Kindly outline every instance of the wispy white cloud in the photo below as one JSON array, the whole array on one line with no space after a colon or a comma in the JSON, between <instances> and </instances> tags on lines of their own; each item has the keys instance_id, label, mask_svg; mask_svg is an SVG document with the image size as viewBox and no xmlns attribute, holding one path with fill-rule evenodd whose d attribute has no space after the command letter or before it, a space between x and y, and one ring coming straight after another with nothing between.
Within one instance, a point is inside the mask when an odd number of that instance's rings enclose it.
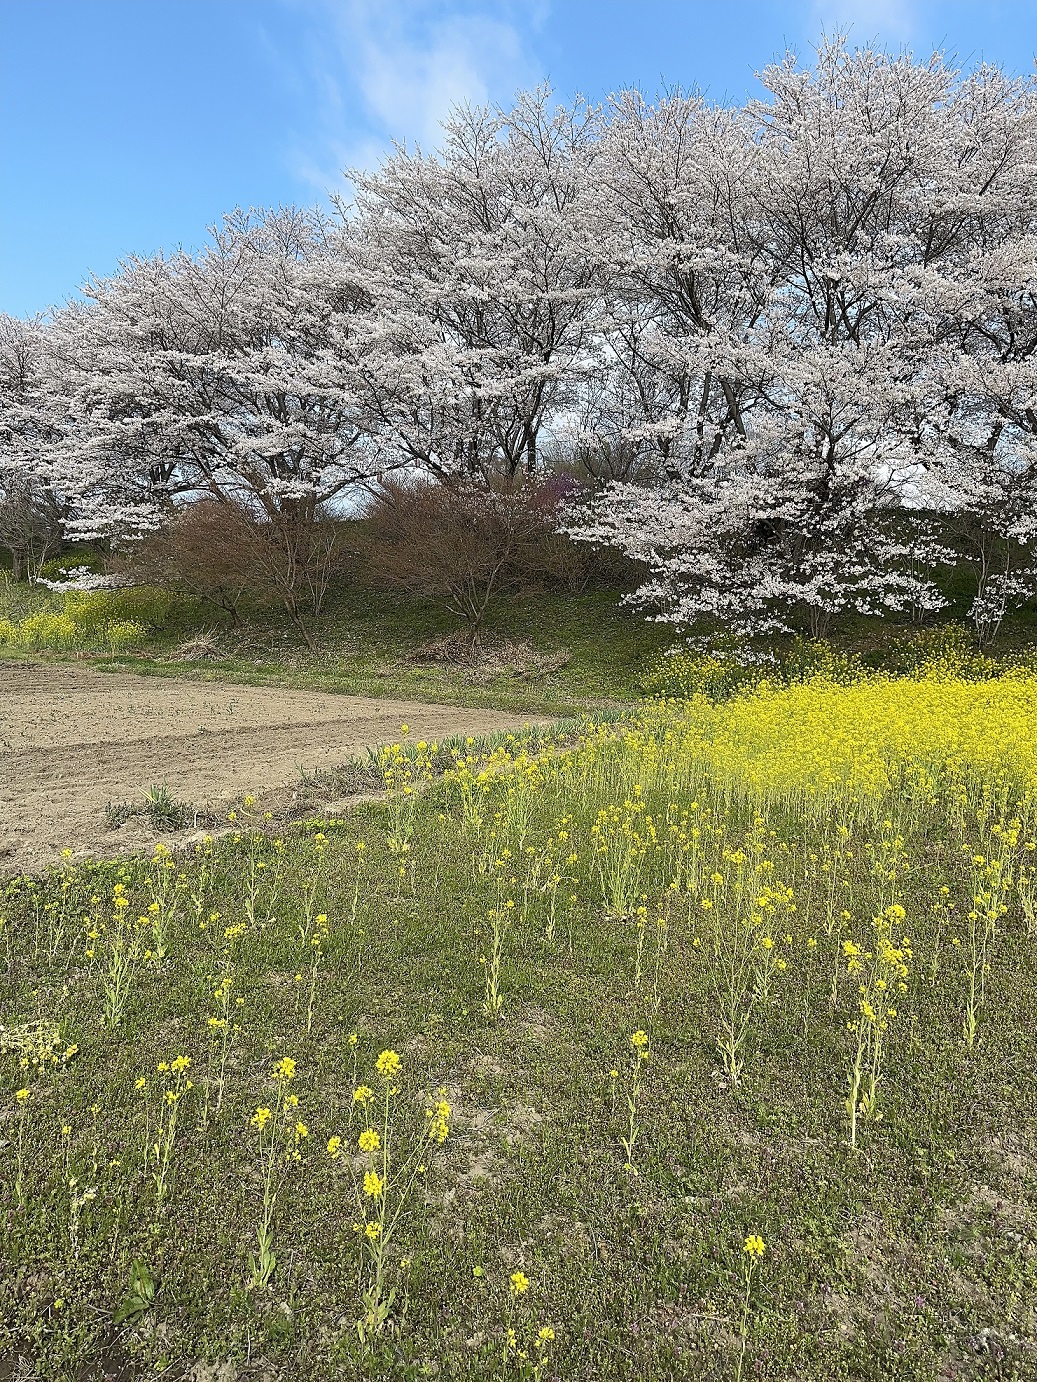
<instances>
[{"instance_id":1,"label":"wispy white cloud","mask_svg":"<svg viewBox=\"0 0 1037 1382\"><path fill-rule=\"evenodd\" d=\"M813 9L815 21L829 32L838 29L851 31L851 37L861 42L876 38L881 40L908 42L916 32L919 18L914 0L814 0Z\"/></svg>"},{"instance_id":2,"label":"wispy white cloud","mask_svg":"<svg viewBox=\"0 0 1037 1382\"><path fill-rule=\"evenodd\" d=\"M524 49L522 37L515 25L488 12L448 13L427 20L421 13L423 5L370 6L366 4L352 7L364 11L358 30L358 79L368 109L384 129L395 136L431 146L437 141L439 123L453 105L464 101L482 103L495 94L511 91L530 77L530 63Z\"/></svg>"},{"instance_id":3,"label":"wispy white cloud","mask_svg":"<svg viewBox=\"0 0 1037 1382\"><path fill-rule=\"evenodd\" d=\"M309 58L305 79L311 112L307 139L315 135L315 143L293 157L295 175L322 191L343 186L342 168L375 165L394 140L433 149L440 139L440 123L455 104L507 100L519 88L535 84L542 77L528 41L546 15L545 0L532 0L517 9L495 0L282 0L307 27ZM293 85L298 85L299 72L282 74Z\"/></svg>"}]
</instances>

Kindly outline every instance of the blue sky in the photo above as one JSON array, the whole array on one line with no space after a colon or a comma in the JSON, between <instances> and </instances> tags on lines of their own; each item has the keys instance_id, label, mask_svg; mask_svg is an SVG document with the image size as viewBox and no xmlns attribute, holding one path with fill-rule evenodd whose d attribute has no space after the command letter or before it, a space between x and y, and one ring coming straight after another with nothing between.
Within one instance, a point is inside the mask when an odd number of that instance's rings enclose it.
<instances>
[{"instance_id":1,"label":"blue sky","mask_svg":"<svg viewBox=\"0 0 1037 1382\"><path fill-rule=\"evenodd\" d=\"M1032 72L1037 44L1037 0L568 0L0 0L0 310L26 315L66 299L90 272L111 273L122 255L201 244L207 225L234 207L325 201L329 189L343 188L342 167L374 165L395 138L434 146L438 121L454 101L508 100L515 90L549 79L562 97L580 91L593 100L631 83L653 91L662 84L698 86L717 99L743 100L754 87L753 73L790 47L805 56L822 31L849 26L853 38L927 54L937 47L953 52L965 65L983 57L1018 73Z\"/></svg>"}]
</instances>

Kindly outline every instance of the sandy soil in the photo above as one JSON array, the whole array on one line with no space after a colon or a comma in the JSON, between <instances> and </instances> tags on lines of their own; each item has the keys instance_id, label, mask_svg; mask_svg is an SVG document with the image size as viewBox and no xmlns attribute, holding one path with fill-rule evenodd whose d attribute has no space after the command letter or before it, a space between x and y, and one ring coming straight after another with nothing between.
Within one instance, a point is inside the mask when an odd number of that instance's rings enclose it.
<instances>
[{"instance_id":1,"label":"sandy soil","mask_svg":"<svg viewBox=\"0 0 1037 1382\"><path fill-rule=\"evenodd\" d=\"M337 766L367 747L394 741L405 722L415 738L431 739L455 733L480 733L518 726L520 718L503 712L340 695L104 673L70 664L0 663L0 872L41 869L70 847L77 856L106 857L145 847L160 837L137 817L113 832L105 824L106 803L139 800L151 784L164 784L175 798L197 809L216 808L251 792L265 805L272 791L282 804L301 783L301 772Z\"/></svg>"}]
</instances>

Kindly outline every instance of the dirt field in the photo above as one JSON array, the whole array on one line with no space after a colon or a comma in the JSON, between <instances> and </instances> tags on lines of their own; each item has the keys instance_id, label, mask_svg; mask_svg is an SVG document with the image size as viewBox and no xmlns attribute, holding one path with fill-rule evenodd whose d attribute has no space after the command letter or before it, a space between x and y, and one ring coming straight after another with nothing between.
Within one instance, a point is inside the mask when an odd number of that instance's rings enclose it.
<instances>
[{"instance_id":1,"label":"dirt field","mask_svg":"<svg viewBox=\"0 0 1037 1382\"><path fill-rule=\"evenodd\" d=\"M79 856L107 857L142 848L161 837L137 817L115 830L106 828L106 803L140 800L150 784L164 784L175 798L197 809L216 808L247 793L285 804L301 784L301 773L336 766L367 747L394 741L405 722L414 737L431 739L455 733L480 733L517 726L519 719L508 713L411 702L105 673L69 664L0 663L0 872L35 871L56 860L65 847Z\"/></svg>"}]
</instances>

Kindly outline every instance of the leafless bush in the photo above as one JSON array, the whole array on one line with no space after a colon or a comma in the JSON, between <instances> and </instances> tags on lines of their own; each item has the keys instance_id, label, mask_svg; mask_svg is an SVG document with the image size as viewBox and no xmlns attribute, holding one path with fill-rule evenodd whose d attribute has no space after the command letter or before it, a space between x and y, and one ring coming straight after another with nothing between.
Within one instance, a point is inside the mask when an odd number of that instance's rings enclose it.
<instances>
[{"instance_id":1,"label":"leafless bush","mask_svg":"<svg viewBox=\"0 0 1037 1382\"><path fill-rule=\"evenodd\" d=\"M580 559L568 541L556 532L557 486L551 483L455 480L434 482L401 479L387 476L366 510L363 528L363 551L369 578L376 583L442 601L453 615L464 621L471 642L477 641L488 606L501 594L543 581L581 584Z\"/></svg>"},{"instance_id":2,"label":"leafless bush","mask_svg":"<svg viewBox=\"0 0 1037 1382\"><path fill-rule=\"evenodd\" d=\"M319 615L332 577L346 555L338 524L310 505L296 510L287 505L273 515L255 513L245 505L227 497L202 499L180 507L162 532L151 537L125 559L133 578L195 595L223 610L234 625L245 597L267 605L283 607L310 647L312 643L310 620Z\"/></svg>"},{"instance_id":3,"label":"leafless bush","mask_svg":"<svg viewBox=\"0 0 1037 1382\"><path fill-rule=\"evenodd\" d=\"M314 646L310 621L320 615L333 575L344 565L348 555L340 526L318 508L306 502L296 506L284 504L276 512L257 515L238 505L244 549L247 553L255 591L269 603L279 603L287 613L309 647Z\"/></svg>"},{"instance_id":4,"label":"leafless bush","mask_svg":"<svg viewBox=\"0 0 1037 1382\"><path fill-rule=\"evenodd\" d=\"M255 570L251 545L247 539L243 517L237 506L206 498L183 506L176 511L165 528L126 553L120 564L137 580L160 588L180 591L204 600L222 610L233 624L238 623L238 612L245 595L259 583L259 573Z\"/></svg>"}]
</instances>

